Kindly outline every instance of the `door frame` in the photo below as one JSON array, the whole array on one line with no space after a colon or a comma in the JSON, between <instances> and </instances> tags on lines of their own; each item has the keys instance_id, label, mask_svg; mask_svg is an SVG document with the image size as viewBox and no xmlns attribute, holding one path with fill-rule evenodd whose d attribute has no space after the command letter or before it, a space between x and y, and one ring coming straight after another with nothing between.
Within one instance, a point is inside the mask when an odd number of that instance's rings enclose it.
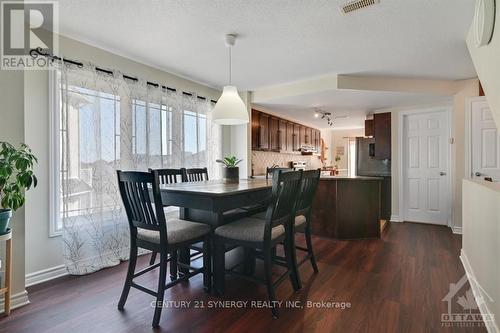
<instances>
[{"instance_id":1,"label":"door frame","mask_svg":"<svg viewBox=\"0 0 500 333\"><path fill-rule=\"evenodd\" d=\"M451 105L447 104L441 106L437 106L420 108L414 108L397 112L398 130L398 159L397 163L398 167L398 191L399 213L399 220L405 222L407 217L406 210L406 201L404 190L405 179L404 162L404 154L403 150L404 140L404 119L406 116L423 113L430 113L440 111L444 111L446 116L447 124L447 132L448 138L447 142L448 146L448 158L447 183L445 187L447 189L448 199L447 226L451 228L453 224L452 206L454 199L452 188L454 174L452 164L452 155L453 153L451 148L452 136L452 111L453 109Z\"/></svg>"},{"instance_id":2,"label":"door frame","mask_svg":"<svg viewBox=\"0 0 500 333\"><path fill-rule=\"evenodd\" d=\"M466 98L465 115L465 148L464 146L465 154L465 179L469 179L469 180L473 178L472 173L472 112L472 104L475 102L487 102L486 96L479 96L477 97L472 97Z\"/></svg>"}]
</instances>

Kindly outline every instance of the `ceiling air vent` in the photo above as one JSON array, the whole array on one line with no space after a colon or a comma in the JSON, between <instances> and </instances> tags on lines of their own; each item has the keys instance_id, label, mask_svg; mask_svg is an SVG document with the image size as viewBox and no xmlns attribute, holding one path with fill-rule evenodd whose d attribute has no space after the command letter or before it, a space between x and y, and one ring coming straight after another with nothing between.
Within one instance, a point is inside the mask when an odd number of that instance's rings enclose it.
<instances>
[{"instance_id":1,"label":"ceiling air vent","mask_svg":"<svg viewBox=\"0 0 500 333\"><path fill-rule=\"evenodd\" d=\"M358 10L367 7L374 5L380 2L380 0L356 0L358 1L353 1L341 6L340 10L343 14L347 14Z\"/></svg>"}]
</instances>

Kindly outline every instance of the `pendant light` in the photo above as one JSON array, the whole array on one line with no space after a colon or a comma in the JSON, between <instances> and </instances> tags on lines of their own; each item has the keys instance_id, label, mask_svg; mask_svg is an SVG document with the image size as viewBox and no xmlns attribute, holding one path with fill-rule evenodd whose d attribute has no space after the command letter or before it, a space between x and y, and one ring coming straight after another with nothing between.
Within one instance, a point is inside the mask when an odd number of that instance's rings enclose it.
<instances>
[{"instance_id":1,"label":"pendant light","mask_svg":"<svg viewBox=\"0 0 500 333\"><path fill-rule=\"evenodd\" d=\"M212 118L214 123L221 125L237 125L249 123L249 118L247 108L240 97L236 87L232 85L231 76L232 65L231 58L231 49L234 45L236 40L236 35L232 34L226 35L225 43L229 50L229 84L223 87L223 91L214 108Z\"/></svg>"}]
</instances>

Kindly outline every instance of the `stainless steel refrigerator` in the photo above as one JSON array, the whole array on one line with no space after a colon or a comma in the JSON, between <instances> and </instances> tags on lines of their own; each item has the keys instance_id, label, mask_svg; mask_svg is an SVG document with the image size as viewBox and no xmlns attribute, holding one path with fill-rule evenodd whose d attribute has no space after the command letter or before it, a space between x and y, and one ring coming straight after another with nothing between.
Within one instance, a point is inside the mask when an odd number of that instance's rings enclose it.
<instances>
[{"instance_id":1,"label":"stainless steel refrigerator","mask_svg":"<svg viewBox=\"0 0 500 333\"><path fill-rule=\"evenodd\" d=\"M391 177L391 160L377 160L374 158L375 152L375 138L369 138L358 137L356 140L356 175L361 176L372 176Z\"/></svg>"}]
</instances>

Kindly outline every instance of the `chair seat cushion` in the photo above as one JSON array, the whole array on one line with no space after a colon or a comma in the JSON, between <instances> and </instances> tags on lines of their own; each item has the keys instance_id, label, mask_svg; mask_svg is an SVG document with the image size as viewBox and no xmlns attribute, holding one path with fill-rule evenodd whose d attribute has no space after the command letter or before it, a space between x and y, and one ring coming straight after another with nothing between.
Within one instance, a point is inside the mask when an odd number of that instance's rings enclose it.
<instances>
[{"instance_id":1,"label":"chair seat cushion","mask_svg":"<svg viewBox=\"0 0 500 333\"><path fill-rule=\"evenodd\" d=\"M306 217L303 215L297 215L295 218L295 228L301 228L306 225Z\"/></svg>"},{"instance_id":2,"label":"chair seat cushion","mask_svg":"<svg viewBox=\"0 0 500 333\"><path fill-rule=\"evenodd\" d=\"M178 219L171 219L167 221L167 235L169 244L176 244L195 239L204 235L208 234L210 231L210 227L206 224L194 222ZM146 229L138 228L138 234L137 238L146 241L153 243L160 244L160 235L159 231L150 230Z\"/></svg>"},{"instance_id":3,"label":"chair seat cushion","mask_svg":"<svg viewBox=\"0 0 500 333\"><path fill-rule=\"evenodd\" d=\"M306 217L303 215L297 215L295 218L295 226L296 228L301 227L306 224ZM266 212L260 212L262 213L255 214L250 217L252 218L265 219Z\"/></svg>"},{"instance_id":4,"label":"chair seat cushion","mask_svg":"<svg viewBox=\"0 0 500 333\"><path fill-rule=\"evenodd\" d=\"M215 235L230 239L253 242L263 242L264 240L265 220L251 217L247 217L225 225L218 227L215 231ZM271 234L271 238L275 239L279 237L285 233L284 225L278 225L272 229Z\"/></svg>"}]
</instances>

